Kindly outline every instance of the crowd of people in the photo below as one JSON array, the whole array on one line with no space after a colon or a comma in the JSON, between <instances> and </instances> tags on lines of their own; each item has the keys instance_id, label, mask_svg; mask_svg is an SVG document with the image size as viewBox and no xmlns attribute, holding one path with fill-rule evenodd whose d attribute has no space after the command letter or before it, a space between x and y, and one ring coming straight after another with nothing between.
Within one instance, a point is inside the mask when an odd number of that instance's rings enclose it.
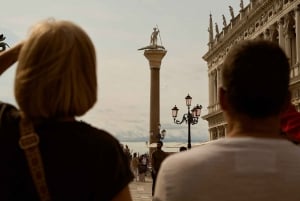
<instances>
[{"instance_id":1,"label":"crowd of people","mask_svg":"<svg viewBox=\"0 0 300 201\"><path fill-rule=\"evenodd\" d=\"M90 110L97 100L97 66L94 46L87 33L73 22L50 19L34 25L27 39L0 54L0 74L17 62L14 91L17 105L0 102L0 200L6 201L37 200L47 201L54 200L79 200L132 201L129 185L134 179L144 182L148 167L152 166L153 188L153 201L214 200L264 201L269 200L300 200L299 188L300 182L300 148L297 144L300 140L300 114L291 103L291 95L289 90L290 74L289 60L278 44L263 40L246 40L234 45L227 55L222 67L221 84L219 90L219 102L228 125L226 138L216 140L206 145L170 155L161 150L163 143L159 141L155 152L141 155L135 153L131 154L128 146L122 147L117 139L109 132L75 119Z\"/></svg>"},{"instance_id":2,"label":"crowd of people","mask_svg":"<svg viewBox=\"0 0 300 201\"><path fill-rule=\"evenodd\" d=\"M150 155L147 153L141 154L137 152L133 152L133 150L130 150L130 149L126 143L125 146L122 143L121 146L122 147L124 152L128 159L129 163L129 164L134 175L134 180L136 181L145 182L146 180L146 176L149 175L150 175L151 169L151 164Z\"/></svg>"}]
</instances>

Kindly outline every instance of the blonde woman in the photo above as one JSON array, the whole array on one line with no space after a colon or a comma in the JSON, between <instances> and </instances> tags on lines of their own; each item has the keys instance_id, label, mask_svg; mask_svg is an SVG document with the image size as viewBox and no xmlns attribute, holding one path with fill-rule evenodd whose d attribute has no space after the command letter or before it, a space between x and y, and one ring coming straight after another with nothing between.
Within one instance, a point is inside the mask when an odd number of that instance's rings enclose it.
<instances>
[{"instance_id":1,"label":"blonde woman","mask_svg":"<svg viewBox=\"0 0 300 201\"><path fill-rule=\"evenodd\" d=\"M15 97L19 110L8 104L0 103L0 158L1 162L0 171L0 190L1 200L98 200L131 200L128 184L132 181L133 177L128 160L116 139L106 131L96 128L82 121L77 121L76 117L83 115L96 103L97 97L96 57L93 43L84 30L74 23L67 21L46 20L35 25L30 32L28 39L16 46L0 54L0 73L6 70L9 66L18 61L15 79ZM40 160L29 160L34 154L30 153L31 148L27 149L24 139L19 137L24 131L24 126L30 130L32 136L37 135L36 139L38 144L35 148L39 149L40 157L42 161L40 172L35 177L32 168ZM35 180L43 178L45 185L41 188L42 185ZM41 195L48 191L48 195L43 199Z\"/></svg>"}]
</instances>

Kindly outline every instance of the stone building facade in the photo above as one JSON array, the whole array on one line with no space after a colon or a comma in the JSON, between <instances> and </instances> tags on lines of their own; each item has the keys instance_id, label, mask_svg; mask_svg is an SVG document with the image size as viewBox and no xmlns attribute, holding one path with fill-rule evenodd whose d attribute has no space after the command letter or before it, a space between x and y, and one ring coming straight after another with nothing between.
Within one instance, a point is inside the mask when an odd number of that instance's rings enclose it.
<instances>
[{"instance_id":1,"label":"stone building facade","mask_svg":"<svg viewBox=\"0 0 300 201\"><path fill-rule=\"evenodd\" d=\"M298 112L300 108L300 0L250 0L250 2L245 8L241 0L239 13L236 16L231 6L228 7L232 18L227 23L223 14L223 29L219 31L218 25L213 23L212 15L210 15L209 28L209 50L202 58L207 62L209 82L209 99L208 114L204 115L202 118L208 121L210 140L214 140L226 136L226 124L218 100L218 88L221 82L221 78L222 64L225 57L232 46L241 40L250 39L256 39L260 38L273 41L279 44L284 50L289 59L291 67L290 78L291 76L290 87L292 95L292 103L297 106Z\"/></svg>"}]
</instances>

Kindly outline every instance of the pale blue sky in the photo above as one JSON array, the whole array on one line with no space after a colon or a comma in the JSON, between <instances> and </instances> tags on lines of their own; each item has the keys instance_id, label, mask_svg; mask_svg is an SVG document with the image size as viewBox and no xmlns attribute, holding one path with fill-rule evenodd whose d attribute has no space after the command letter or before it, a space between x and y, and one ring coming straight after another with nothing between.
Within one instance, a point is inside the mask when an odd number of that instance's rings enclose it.
<instances>
[{"instance_id":1,"label":"pale blue sky","mask_svg":"<svg viewBox=\"0 0 300 201\"><path fill-rule=\"evenodd\" d=\"M160 29L162 44L168 51L162 62L160 73L160 104L161 108L160 119L162 127L167 130L166 140L177 138L187 139L187 124L179 125L174 124L171 115L171 108L176 104L179 109L179 118L187 111L184 98L189 92L193 99L192 104L199 104L203 105L202 115L207 114L208 98L208 89L207 66L201 57L207 52L209 16L211 11L214 22L218 22L219 30L223 28L221 14L225 14L228 23L230 16L228 5L233 6L235 15L239 12L240 0L151 0L88 0L84 1L72 0L28 0L24 1L10 0L2 4L0 15L0 30L7 38L6 42L11 46L26 38L30 26L39 21L51 17L58 19L70 20L81 26L91 37L97 50L99 95L97 104L87 114L80 118L99 128L103 128L110 132L120 140L125 141L143 137L147 139L149 134L150 72L148 62L141 51L136 50L149 44L152 30L157 24ZM15 103L13 92L13 80L15 67L3 74L0 80L0 100ZM191 127L192 141L208 140L208 123L201 119L199 123ZM248 4L250 0L244 0L244 6Z\"/></svg>"}]
</instances>

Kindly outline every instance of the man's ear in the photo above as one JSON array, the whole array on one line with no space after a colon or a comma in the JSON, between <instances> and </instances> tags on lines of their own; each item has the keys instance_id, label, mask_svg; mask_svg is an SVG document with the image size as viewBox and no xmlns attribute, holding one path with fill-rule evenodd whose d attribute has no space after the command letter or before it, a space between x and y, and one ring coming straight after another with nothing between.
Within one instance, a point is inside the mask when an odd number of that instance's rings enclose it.
<instances>
[{"instance_id":1,"label":"man's ear","mask_svg":"<svg viewBox=\"0 0 300 201\"><path fill-rule=\"evenodd\" d=\"M289 108L292 103L291 102L291 93L289 89L287 97L284 104L282 112L283 111L284 111Z\"/></svg>"},{"instance_id":2,"label":"man's ear","mask_svg":"<svg viewBox=\"0 0 300 201\"><path fill-rule=\"evenodd\" d=\"M228 110L228 106L227 93L225 89L221 87L219 89L219 102L222 110Z\"/></svg>"}]
</instances>

